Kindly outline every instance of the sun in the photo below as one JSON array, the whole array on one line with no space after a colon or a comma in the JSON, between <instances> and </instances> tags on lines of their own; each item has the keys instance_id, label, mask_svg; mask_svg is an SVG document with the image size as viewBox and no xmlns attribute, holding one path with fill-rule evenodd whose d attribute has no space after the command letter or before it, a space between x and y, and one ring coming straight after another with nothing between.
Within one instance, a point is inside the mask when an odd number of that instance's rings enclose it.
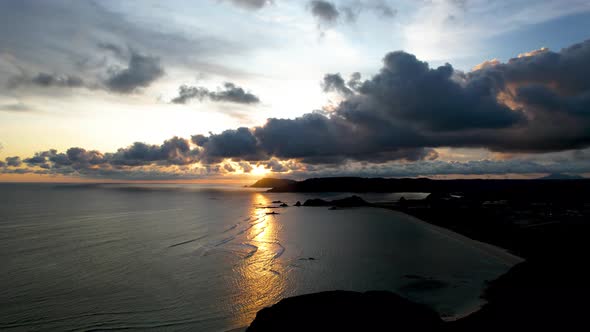
<instances>
[{"instance_id":1,"label":"sun","mask_svg":"<svg viewBox=\"0 0 590 332\"><path fill-rule=\"evenodd\" d=\"M258 165L254 166L250 173L254 176L261 177L263 177L269 175L271 172L272 174L271 170L266 168L262 165Z\"/></svg>"}]
</instances>

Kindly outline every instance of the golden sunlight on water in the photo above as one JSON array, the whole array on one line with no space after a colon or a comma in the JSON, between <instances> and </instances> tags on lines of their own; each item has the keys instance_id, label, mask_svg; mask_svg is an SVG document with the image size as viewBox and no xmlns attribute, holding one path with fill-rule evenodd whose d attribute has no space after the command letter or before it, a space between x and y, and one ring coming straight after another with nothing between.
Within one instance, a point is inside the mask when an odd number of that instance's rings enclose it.
<instances>
[{"instance_id":1,"label":"golden sunlight on water","mask_svg":"<svg viewBox=\"0 0 590 332\"><path fill-rule=\"evenodd\" d=\"M280 225L275 215L266 215L273 210L264 207L272 204L262 193L254 196L251 217L252 226L247 235L245 245L258 248L254 252L245 258L242 263L235 267L238 277L236 281L236 287L240 289L239 296L235 299L236 323L242 326L247 326L253 319L257 311L266 306L271 305L280 300L285 289L285 282L283 272L284 267L275 261L283 254L284 248L278 240L278 232Z\"/></svg>"}]
</instances>

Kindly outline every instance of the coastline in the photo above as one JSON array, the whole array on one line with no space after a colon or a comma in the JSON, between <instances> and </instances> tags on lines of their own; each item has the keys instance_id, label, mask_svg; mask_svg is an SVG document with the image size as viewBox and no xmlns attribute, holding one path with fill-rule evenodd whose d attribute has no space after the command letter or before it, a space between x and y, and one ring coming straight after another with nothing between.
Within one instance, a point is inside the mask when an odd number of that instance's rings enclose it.
<instances>
[{"instance_id":1,"label":"coastline","mask_svg":"<svg viewBox=\"0 0 590 332\"><path fill-rule=\"evenodd\" d=\"M375 205L376 208L381 208L402 213L410 217L414 222L426 225L431 229L434 230L450 239L464 243L474 244L471 247L480 251L487 255L503 261L508 265L516 265L527 260L514 254L507 249L499 246L474 239L450 229L445 228L432 223L430 223L419 218L402 210Z\"/></svg>"},{"instance_id":2,"label":"coastline","mask_svg":"<svg viewBox=\"0 0 590 332\"><path fill-rule=\"evenodd\" d=\"M586 220L590 212L590 203L586 194L588 187L580 188L588 181L532 182L530 188L523 182L506 182L503 188L490 191L473 191L457 192L431 191L429 198L422 200L405 200L373 204L365 202L364 206L387 209L408 215L415 222L428 224L429 228L456 241L468 241L479 251L513 265L507 272L490 281L483 291L481 298L485 301L483 305L458 315L444 318L444 331L499 331L507 328L528 330L535 329L543 330L550 329L562 330L588 324L584 318L585 299L590 295L589 274L582 263L588 259L590 228ZM302 181L281 189L272 188L269 192L320 192L323 190L300 190ZM469 183L460 180L461 187L469 189ZM421 192L426 191L423 182L419 182ZM504 183L490 182L493 187ZM449 181L441 185L449 188ZM521 186L514 191L513 184ZM435 187L442 184L434 183Z\"/></svg>"}]
</instances>

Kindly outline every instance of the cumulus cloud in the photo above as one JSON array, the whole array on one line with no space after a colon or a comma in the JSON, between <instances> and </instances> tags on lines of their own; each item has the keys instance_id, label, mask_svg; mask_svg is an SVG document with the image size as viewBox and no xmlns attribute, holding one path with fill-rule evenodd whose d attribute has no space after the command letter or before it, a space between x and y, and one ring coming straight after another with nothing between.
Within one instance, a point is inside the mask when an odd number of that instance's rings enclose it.
<instances>
[{"instance_id":1,"label":"cumulus cloud","mask_svg":"<svg viewBox=\"0 0 590 332\"><path fill-rule=\"evenodd\" d=\"M346 83L339 73L335 74L326 74L323 79L322 87L324 92L336 92L346 96L351 95L354 91L348 87Z\"/></svg>"},{"instance_id":2,"label":"cumulus cloud","mask_svg":"<svg viewBox=\"0 0 590 332\"><path fill-rule=\"evenodd\" d=\"M22 162L20 158L21 157L15 156L11 157L6 157L5 160L7 166L16 167L17 167L21 166Z\"/></svg>"},{"instance_id":3,"label":"cumulus cloud","mask_svg":"<svg viewBox=\"0 0 590 332\"><path fill-rule=\"evenodd\" d=\"M183 85L179 87L179 95L170 101L173 103L180 104L185 104L192 99L196 99L200 101L207 99L217 102L227 102L241 104L256 104L260 102L259 97L230 82L225 82L223 88L213 91L203 87L198 87Z\"/></svg>"},{"instance_id":4,"label":"cumulus cloud","mask_svg":"<svg viewBox=\"0 0 590 332\"><path fill-rule=\"evenodd\" d=\"M193 142L203 148L200 152L200 157L208 163L213 162L218 162L226 158L233 158L239 160L258 160L265 159L266 155L264 151L261 150L257 139L249 128L243 127L234 130L227 130L219 134L212 134L208 137L197 135L192 137Z\"/></svg>"},{"instance_id":5,"label":"cumulus cloud","mask_svg":"<svg viewBox=\"0 0 590 332\"><path fill-rule=\"evenodd\" d=\"M160 64L160 60L155 57L141 55L136 53L132 53L129 63L127 68L123 69L117 68L112 68L110 71L110 77L105 81L105 85L112 91L122 93L130 93L135 91L139 88L147 87L154 81L161 77L164 73L164 71Z\"/></svg>"},{"instance_id":6,"label":"cumulus cloud","mask_svg":"<svg viewBox=\"0 0 590 332\"><path fill-rule=\"evenodd\" d=\"M341 92L343 99L330 113L311 112L293 119L271 118L263 125L252 128L231 129L215 134L191 136L191 140L175 137L158 146L139 142L110 154L73 148L63 154L51 149L23 160L33 171L38 171L102 175L131 170L144 172L146 167L174 168L192 172L189 165L201 163L204 174L215 174L236 168L235 162L246 172L252 171L250 161L276 172L315 172L319 174L327 170L338 172L388 170L393 174L419 175L436 174L452 174L549 172L573 173L590 171L586 154L569 157L570 162L526 160L521 158L454 163L438 160L437 147L479 148L511 154L540 153L590 148L590 54L590 40L555 52L544 50L465 73L456 70L449 64L433 68L413 55L399 51L384 56L381 71L364 81L356 72L347 83L339 74L326 75L324 90ZM5 162L13 168L21 166L19 157L12 157Z\"/></svg>"}]
</instances>

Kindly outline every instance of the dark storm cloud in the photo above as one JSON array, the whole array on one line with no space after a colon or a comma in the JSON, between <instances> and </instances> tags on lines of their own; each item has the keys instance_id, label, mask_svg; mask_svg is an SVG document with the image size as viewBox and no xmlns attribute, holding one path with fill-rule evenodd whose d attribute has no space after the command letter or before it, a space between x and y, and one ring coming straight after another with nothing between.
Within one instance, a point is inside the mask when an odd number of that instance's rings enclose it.
<instances>
[{"instance_id":1,"label":"dark storm cloud","mask_svg":"<svg viewBox=\"0 0 590 332\"><path fill-rule=\"evenodd\" d=\"M501 92L500 96L508 102L523 110L527 117L527 124L516 130L508 130L488 135L470 135L464 138L465 141L480 142L482 146L495 150L533 152L555 151L587 147L590 143L590 127L589 106L590 84L587 78L590 73L590 41L585 41L555 52L545 49L538 50L522 54L517 58L510 59L507 63L493 63L466 75L468 82L483 82ZM456 136L452 141L457 142Z\"/></svg>"},{"instance_id":2,"label":"dark storm cloud","mask_svg":"<svg viewBox=\"0 0 590 332\"><path fill-rule=\"evenodd\" d=\"M421 129L440 131L449 131L465 129L502 128L513 126L524 120L523 114L497 102L495 86L484 80L467 81L463 86L452 79L454 68L448 64L431 70L426 62L418 61L414 55L399 51L387 54L383 60L384 65L379 74L364 82L359 89L360 94L351 97L339 106L338 113L353 121L376 120L399 123L408 123ZM366 117L369 113L375 116L374 120Z\"/></svg>"},{"instance_id":3,"label":"dark storm cloud","mask_svg":"<svg viewBox=\"0 0 590 332\"><path fill-rule=\"evenodd\" d=\"M310 11L315 18L320 22L329 24L334 23L339 19L340 13L336 7L332 2L320 0L311 0L309 4Z\"/></svg>"},{"instance_id":4,"label":"dark storm cloud","mask_svg":"<svg viewBox=\"0 0 590 332\"><path fill-rule=\"evenodd\" d=\"M259 148L257 139L249 128L242 127L235 130L227 130L219 134L212 134L204 141L201 136L193 136L192 140L203 148L201 155L201 159L208 163L218 161L227 158L254 160L264 159L264 152Z\"/></svg>"},{"instance_id":5,"label":"dark storm cloud","mask_svg":"<svg viewBox=\"0 0 590 332\"><path fill-rule=\"evenodd\" d=\"M344 80L339 73L334 74L326 74L323 79L322 87L324 92L336 92L346 96L350 95L353 93L352 89L347 86Z\"/></svg>"},{"instance_id":6,"label":"dark storm cloud","mask_svg":"<svg viewBox=\"0 0 590 332\"><path fill-rule=\"evenodd\" d=\"M22 164L20 157L16 156L12 156L14 157L6 157L5 160L7 166L18 167Z\"/></svg>"},{"instance_id":7,"label":"dark storm cloud","mask_svg":"<svg viewBox=\"0 0 590 332\"><path fill-rule=\"evenodd\" d=\"M130 58L128 68L123 69L115 68L111 70L111 75L105 82L106 86L112 91L123 93L129 93L133 92L137 89L149 86L154 81L163 75L164 71L160 64L159 58L145 56L135 53L133 53Z\"/></svg>"},{"instance_id":8,"label":"dark storm cloud","mask_svg":"<svg viewBox=\"0 0 590 332\"><path fill-rule=\"evenodd\" d=\"M182 85L179 89L179 95L170 101L173 103L180 104L186 104L189 100L194 99L201 101L207 99L217 102L228 102L242 104L255 104L260 102L259 97L230 82L225 82L223 88L216 91L210 91L209 89L202 87L197 87Z\"/></svg>"},{"instance_id":9,"label":"dark storm cloud","mask_svg":"<svg viewBox=\"0 0 590 332\"><path fill-rule=\"evenodd\" d=\"M161 145L153 145L137 142L126 148L122 148L113 154L107 154L106 157L109 163L115 165L137 166L155 163L166 165L185 165L193 163L196 161L195 151L191 150L189 141L178 137L174 137L166 141Z\"/></svg>"},{"instance_id":10,"label":"dark storm cloud","mask_svg":"<svg viewBox=\"0 0 590 332\"><path fill-rule=\"evenodd\" d=\"M435 147L469 147L486 148L498 151L515 151L544 152L587 147L590 143L590 129L587 81L578 78L587 68L590 58L585 51L590 44L586 42L555 53L546 51L526 57L512 59L508 63L466 74L455 71L450 64L434 68L405 52L393 52L385 55L380 73L363 82L356 73L350 83L355 85L354 89L347 85L339 75L327 75L323 88L340 92L347 96L332 112L307 114L295 119L268 119L267 123L252 130L253 138L249 138L248 154L266 155L284 159L294 158L310 163L337 163L346 160L362 160L374 162L384 162L390 160L409 160L436 159ZM245 154L230 150L231 144L215 149L215 155L227 157L234 156L243 158ZM560 73L553 81L546 77L545 71L553 71L550 64L559 67ZM509 102L500 98L503 93L514 103L512 108L508 107ZM231 136L236 134L228 130L224 135ZM209 151L206 147L202 154L207 155Z\"/></svg>"}]
</instances>

